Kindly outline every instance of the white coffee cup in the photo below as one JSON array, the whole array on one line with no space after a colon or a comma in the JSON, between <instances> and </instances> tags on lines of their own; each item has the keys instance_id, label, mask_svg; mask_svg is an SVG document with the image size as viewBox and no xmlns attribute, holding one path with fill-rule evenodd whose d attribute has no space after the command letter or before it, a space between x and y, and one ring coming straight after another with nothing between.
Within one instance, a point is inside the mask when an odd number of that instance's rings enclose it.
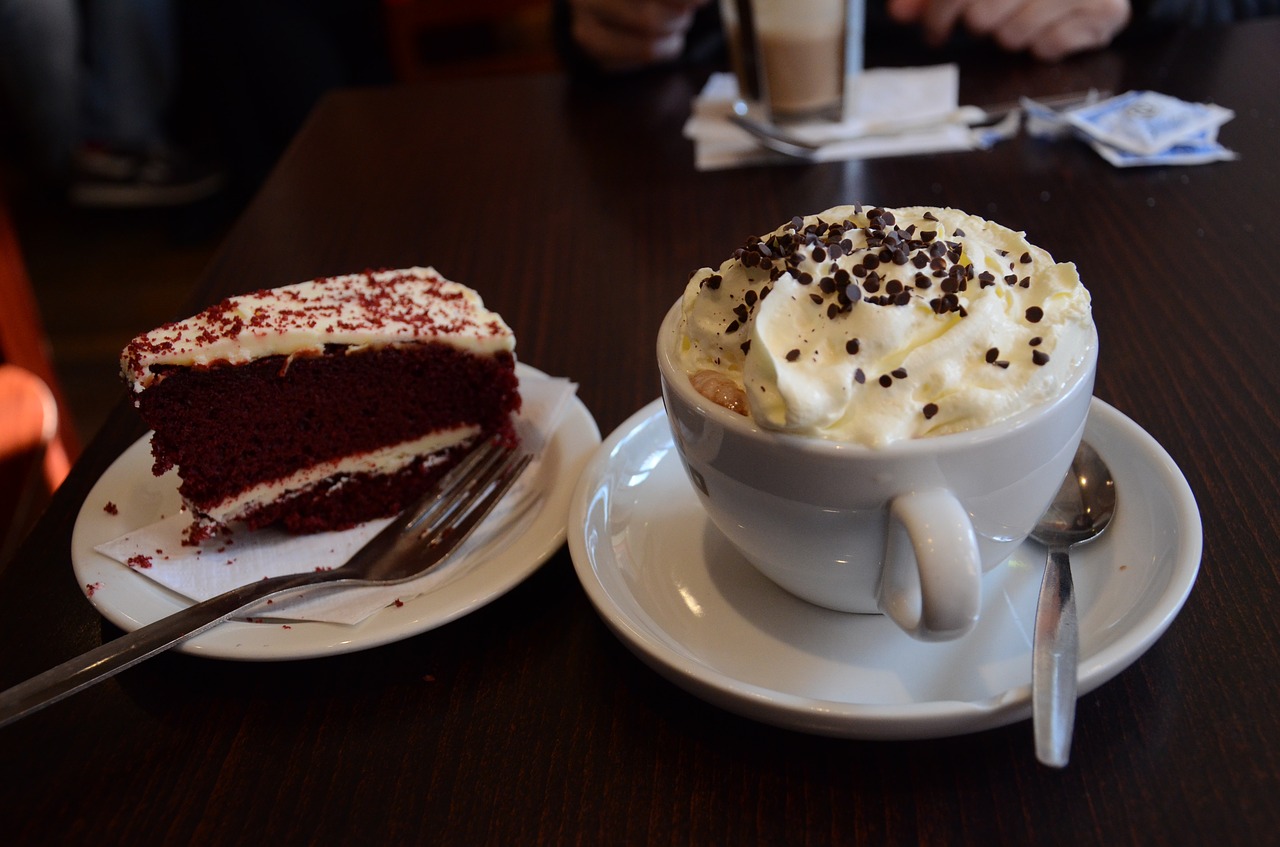
<instances>
[{"instance_id":1,"label":"white coffee cup","mask_svg":"<svg viewBox=\"0 0 1280 847\"><path fill-rule=\"evenodd\" d=\"M676 447L710 520L751 564L786 591L811 603L842 612L887 614L905 632L924 641L954 640L969 631L980 617L983 574L1003 562L1028 535L1063 481L1081 438L1090 404L1097 362L1096 334L1085 359L1059 397L983 428L872 447L762 429L746 417L711 402L694 390L675 353L680 340L681 302L674 303L658 333L657 352L664 402Z\"/></svg>"}]
</instances>

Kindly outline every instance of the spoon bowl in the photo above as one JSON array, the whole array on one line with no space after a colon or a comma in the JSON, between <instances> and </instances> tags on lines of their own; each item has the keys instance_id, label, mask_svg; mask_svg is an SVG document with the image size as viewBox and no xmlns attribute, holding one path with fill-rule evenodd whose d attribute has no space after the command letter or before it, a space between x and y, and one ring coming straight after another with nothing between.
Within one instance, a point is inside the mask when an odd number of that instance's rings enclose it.
<instances>
[{"instance_id":1,"label":"spoon bowl","mask_svg":"<svg viewBox=\"0 0 1280 847\"><path fill-rule=\"evenodd\" d=\"M1050 547L1061 545L1071 546L1092 540L1102 533L1112 521L1116 506L1116 490L1110 470L1093 447L1085 442L1081 442L1067 476L1051 504L1039 521L1031 534L1033 539Z\"/></svg>"},{"instance_id":2,"label":"spoon bowl","mask_svg":"<svg viewBox=\"0 0 1280 847\"><path fill-rule=\"evenodd\" d=\"M1033 641L1032 704L1037 757L1045 765L1062 768L1068 763L1074 721L1078 660L1078 628L1074 591L1069 560L1069 547L1096 539L1114 519L1117 499L1114 480L1106 464L1090 444L1081 442L1060 490L1030 536L1049 547L1044 578L1038 600Z\"/></svg>"}]
</instances>

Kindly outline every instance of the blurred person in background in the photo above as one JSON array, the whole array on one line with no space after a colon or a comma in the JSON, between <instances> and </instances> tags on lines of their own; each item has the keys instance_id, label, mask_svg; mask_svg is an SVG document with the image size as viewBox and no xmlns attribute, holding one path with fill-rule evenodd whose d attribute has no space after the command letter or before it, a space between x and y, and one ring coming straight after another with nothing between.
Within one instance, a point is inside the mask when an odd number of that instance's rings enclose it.
<instances>
[{"instance_id":1,"label":"blurred person in background","mask_svg":"<svg viewBox=\"0 0 1280 847\"><path fill-rule=\"evenodd\" d=\"M1189 25L1196 26L1219 24L1267 14L1280 14L1280 0L881 0L867 3L868 31L901 39L911 30L922 47L939 47L958 36L990 40L1009 52L1026 52L1041 60L1056 61L1076 53L1102 48L1131 26ZM629 72L669 62L698 60L708 55L720 35L718 0L554 0L554 25L557 44L571 70L600 73Z\"/></svg>"},{"instance_id":2,"label":"blurred person in background","mask_svg":"<svg viewBox=\"0 0 1280 847\"><path fill-rule=\"evenodd\" d=\"M222 174L182 150L172 139L173 112L180 81L179 33L173 0L0 0L0 83L27 150L45 185L64 190L75 205L106 207L171 206L192 203L218 192Z\"/></svg>"}]
</instances>

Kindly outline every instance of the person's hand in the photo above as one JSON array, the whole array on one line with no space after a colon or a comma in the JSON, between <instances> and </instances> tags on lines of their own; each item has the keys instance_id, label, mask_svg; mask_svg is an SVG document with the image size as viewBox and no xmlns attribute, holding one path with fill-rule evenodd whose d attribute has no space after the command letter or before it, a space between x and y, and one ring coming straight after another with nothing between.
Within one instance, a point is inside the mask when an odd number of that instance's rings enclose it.
<instances>
[{"instance_id":1,"label":"person's hand","mask_svg":"<svg viewBox=\"0 0 1280 847\"><path fill-rule=\"evenodd\" d=\"M711 0L568 0L572 17L571 34L578 46L605 70L618 71L634 69L677 58L683 49L686 35L696 10Z\"/></svg>"},{"instance_id":2,"label":"person's hand","mask_svg":"<svg viewBox=\"0 0 1280 847\"><path fill-rule=\"evenodd\" d=\"M920 24L928 41L936 44L945 41L960 22L972 33L992 38L1005 49L1012 51L1027 51L1044 61L1056 61L1070 54L1107 45L1129 21L1131 14L1130 0L888 0L889 15L900 22Z\"/></svg>"}]
</instances>

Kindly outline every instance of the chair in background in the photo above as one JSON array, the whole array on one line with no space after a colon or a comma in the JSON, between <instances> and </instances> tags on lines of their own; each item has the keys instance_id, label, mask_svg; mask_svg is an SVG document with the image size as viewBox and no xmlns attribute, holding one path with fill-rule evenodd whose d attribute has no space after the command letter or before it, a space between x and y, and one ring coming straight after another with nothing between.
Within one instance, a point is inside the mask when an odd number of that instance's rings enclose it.
<instances>
[{"instance_id":1,"label":"chair in background","mask_svg":"<svg viewBox=\"0 0 1280 847\"><path fill-rule=\"evenodd\" d=\"M0 199L0 566L4 563L33 520L66 475L81 449L51 360L50 349L7 205Z\"/></svg>"},{"instance_id":2,"label":"chair in background","mask_svg":"<svg viewBox=\"0 0 1280 847\"><path fill-rule=\"evenodd\" d=\"M0 364L0 455L0 569L4 565L51 492L44 464L57 437L58 415L52 392L42 380L26 369L11 364Z\"/></svg>"}]
</instances>

